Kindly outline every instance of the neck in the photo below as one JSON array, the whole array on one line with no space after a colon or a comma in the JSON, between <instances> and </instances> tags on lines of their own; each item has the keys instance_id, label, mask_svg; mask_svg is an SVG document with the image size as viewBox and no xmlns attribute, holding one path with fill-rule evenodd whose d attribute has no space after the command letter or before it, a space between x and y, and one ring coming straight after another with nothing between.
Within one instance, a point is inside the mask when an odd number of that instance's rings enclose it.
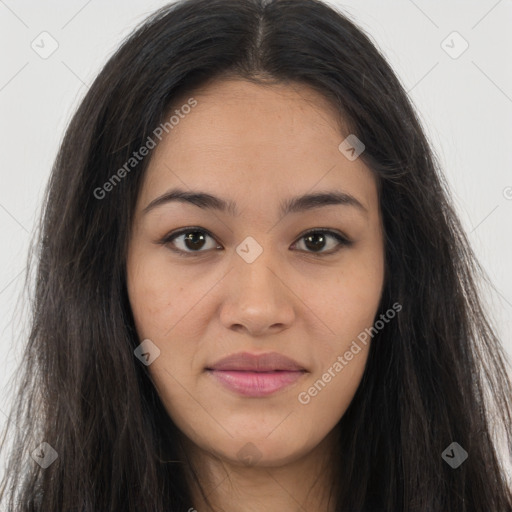
<instances>
[{"instance_id":1,"label":"neck","mask_svg":"<svg viewBox=\"0 0 512 512\"><path fill-rule=\"evenodd\" d=\"M334 494L335 474L332 454L336 453L335 449L337 432L335 428L320 444L308 453L279 466L261 461L252 466L245 465L239 461L233 461L217 457L203 450L188 440L183 440L187 458L197 477L197 481L190 472L187 478L193 501L191 508L201 512L238 512L242 510L249 512L280 512L284 510L292 512L335 512Z\"/></svg>"}]
</instances>

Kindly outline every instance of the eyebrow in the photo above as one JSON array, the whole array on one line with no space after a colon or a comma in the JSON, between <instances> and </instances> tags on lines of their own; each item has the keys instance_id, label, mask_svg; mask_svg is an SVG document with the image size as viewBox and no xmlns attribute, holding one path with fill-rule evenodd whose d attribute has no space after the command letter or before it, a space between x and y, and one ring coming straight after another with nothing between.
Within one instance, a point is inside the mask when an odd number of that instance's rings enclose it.
<instances>
[{"instance_id":1,"label":"eyebrow","mask_svg":"<svg viewBox=\"0 0 512 512\"><path fill-rule=\"evenodd\" d=\"M200 208L210 210L215 210L235 216L239 215L236 203L232 201L223 199L205 192L195 191L188 191L178 188L174 188L151 201L143 210L143 215L158 207L175 201L194 205ZM363 213L368 214L367 208L358 200L353 196L345 192L335 190L316 193L312 193L299 196L286 200L280 204L280 215L283 216L292 213L302 212L326 206L337 205L349 206L354 207Z\"/></svg>"}]
</instances>

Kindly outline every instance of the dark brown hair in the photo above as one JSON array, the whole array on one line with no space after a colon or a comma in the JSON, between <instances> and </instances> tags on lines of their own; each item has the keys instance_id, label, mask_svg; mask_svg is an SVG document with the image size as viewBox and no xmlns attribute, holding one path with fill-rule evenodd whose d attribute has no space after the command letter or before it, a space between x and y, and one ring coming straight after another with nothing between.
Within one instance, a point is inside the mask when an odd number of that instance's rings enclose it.
<instances>
[{"instance_id":1,"label":"dark brown hair","mask_svg":"<svg viewBox=\"0 0 512 512\"><path fill-rule=\"evenodd\" d=\"M377 317L397 301L404 307L396 319L374 337L360 387L337 427L340 435L336 511L471 511L512 512L512 497L493 442L492 429L501 427L508 450L512 445L511 387L506 357L480 301L477 279L484 277L455 214L439 167L404 88L370 39L344 15L316 0L185 0L158 10L122 44L95 80L70 123L54 165L45 200L36 254L38 260L32 322L10 424L15 438L1 495L9 511L186 511L193 507L185 477L188 465L179 448L177 430L162 405L144 365L133 354L138 342L126 289L126 251L135 205L150 156L145 158L102 199L94 194L141 146L166 117L173 102L214 78L237 77L259 83L307 84L331 100L345 126L366 145L361 157L378 178L385 233L386 283ZM44 440L56 450L59 458L44 470L28 454ZM441 454L454 440L468 452L468 459L455 470L444 461Z\"/></svg>"}]
</instances>

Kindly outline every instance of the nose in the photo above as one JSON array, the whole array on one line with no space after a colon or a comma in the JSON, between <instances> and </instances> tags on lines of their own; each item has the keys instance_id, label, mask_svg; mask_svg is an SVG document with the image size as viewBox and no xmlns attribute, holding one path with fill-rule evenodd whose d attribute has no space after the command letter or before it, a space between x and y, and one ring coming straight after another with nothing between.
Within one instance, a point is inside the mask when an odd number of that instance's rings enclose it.
<instances>
[{"instance_id":1,"label":"nose","mask_svg":"<svg viewBox=\"0 0 512 512\"><path fill-rule=\"evenodd\" d=\"M225 293L222 304L220 314L221 323L228 329L246 333L252 336L262 336L285 330L291 326L295 317L294 300L297 300L292 290L291 283L287 283L286 277L280 269L275 259L270 257L270 251L266 250L254 261L250 264L235 254L233 265L235 266L225 279Z\"/></svg>"}]
</instances>

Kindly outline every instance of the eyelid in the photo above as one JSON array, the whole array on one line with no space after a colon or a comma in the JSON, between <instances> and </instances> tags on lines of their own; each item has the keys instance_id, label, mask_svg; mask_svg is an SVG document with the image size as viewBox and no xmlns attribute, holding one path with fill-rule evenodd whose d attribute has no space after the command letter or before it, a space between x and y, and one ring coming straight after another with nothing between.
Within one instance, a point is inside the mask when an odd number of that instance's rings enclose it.
<instances>
[{"instance_id":1,"label":"eyelid","mask_svg":"<svg viewBox=\"0 0 512 512\"><path fill-rule=\"evenodd\" d=\"M335 239L338 243L337 247L328 251L320 252L306 251L300 250L299 252L309 255L321 257L335 254L344 247L348 247L352 246L354 242L348 237L342 233L331 228L323 228L312 228L300 234L292 244L292 247L308 235L317 234L315 233L325 234ZM207 229L195 226L183 228L176 231L169 233L156 243L166 246L171 245L174 240L180 236L192 232L199 232L208 236L216 241L216 238ZM169 247L169 249L181 256L188 257L197 257L211 252L211 250L189 251L184 251L175 247Z\"/></svg>"}]
</instances>

